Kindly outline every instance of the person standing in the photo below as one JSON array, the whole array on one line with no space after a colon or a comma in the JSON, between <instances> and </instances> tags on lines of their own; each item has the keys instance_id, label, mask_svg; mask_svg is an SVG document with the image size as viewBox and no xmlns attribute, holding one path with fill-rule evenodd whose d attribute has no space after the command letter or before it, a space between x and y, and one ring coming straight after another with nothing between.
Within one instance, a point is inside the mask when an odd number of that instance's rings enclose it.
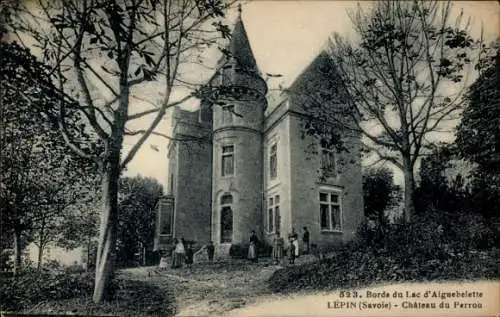
<instances>
[{"instance_id":1,"label":"person standing","mask_svg":"<svg viewBox=\"0 0 500 317\"><path fill-rule=\"evenodd\" d=\"M176 252L177 246L179 242L178 239L174 238L173 242L173 246L171 250L171 268L173 269L178 267Z\"/></svg>"},{"instance_id":2,"label":"person standing","mask_svg":"<svg viewBox=\"0 0 500 317\"><path fill-rule=\"evenodd\" d=\"M187 243L185 253L185 262L187 267L189 268L192 266L193 262L194 253L193 252L192 245L191 243Z\"/></svg>"},{"instance_id":3,"label":"person standing","mask_svg":"<svg viewBox=\"0 0 500 317\"><path fill-rule=\"evenodd\" d=\"M248 259L249 259L254 263L258 262L257 251L258 239L255 233L255 231L252 231L251 234L250 239L250 243L248 251Z\"/></svg>"},{"instance_id":4,"label":"person standing","mask_svg":"<svg viewBox=\"0 0 500 317\"><path fill-rule=\"evenodd\" d=\"M274 240L273 247L273 258L274 262L276 265L280 263L283 257L284 240L283 239L279 234L277 234Z\"/></svg>"},{"instance_id":5,"label":"person standing","mask_svg":"<svg viewBox=\"0 0 500 317\"><path fill-rule=\"evenodd\" d=\"M175 268L179 268L182 267L182 263L184 262L185 251L184 244L184 240L183 238L180 240L176 240L178 241L175 247L174 253L175 255L175 261L174 259Z\"/></svg>"},{"instance_id":6,"label":"person standing","mask_svg":"<svg viewBox=\"0 0 500 317\"><path fill-rule=\"evenodd\" d=\"M215 248L212 241L210 241L206 247L207 252L208 260L210 264L213 264L214 256L214 254Z\"/></svg>"},{"instance_id":7,"label":"person standing","mask_svg":"<svg viewBox=\"0 0 500 317\"><path fill-rule=\"evenodd\" d=\"M303 227L304 231L303 237L302 239L306 249L305 253L308 254L310 253L310 234L307 228L308 227Z\"/></svg>"},{"instance_id":8,"label":"person standing","mask_svg":"<svg viewBox=\"0 0 500 317\"><path fill-rule=\"evenodd\" d=\"M288 249L289 256L289 264L294 264L296 251L295 248L294 240L292 236L290 236L289 239L289 251Z\"/></svg>"},{"instance_id":9,"label":"person standing","mask_svg":"<svg viewBox=\"0 0 500 317\"><path fill-rule=\"evenodd\" d=\"M295 258L298 258L300 254L299 249L299 245L297 236L295 236L292 243L294 244Z\"/></svg>"}]
</instances>

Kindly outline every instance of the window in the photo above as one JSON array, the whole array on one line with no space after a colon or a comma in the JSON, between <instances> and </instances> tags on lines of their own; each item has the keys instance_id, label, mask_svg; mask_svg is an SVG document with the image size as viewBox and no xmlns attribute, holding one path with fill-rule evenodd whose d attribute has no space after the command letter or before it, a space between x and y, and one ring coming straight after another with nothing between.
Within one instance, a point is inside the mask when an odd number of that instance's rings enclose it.
<instances>
[{"instance_id":1,"label":"window","mask_svg":"<svg viewBox=\"0 0 500 317\"><path fill-rule=\"evenodd\" d=\"M327 231L338 231L342 230L342 225L341 202L341 192L325 192L319 192L320 210L320 221L321 229Z\"/></svg>"},{"instance_id":2,"label":"window","mask_svg":"<svg viewBox=\"0 0 500 317\"><path fill-rule=\"evenodd\" d=\"M226 105L222 107L222 124L224 125L228 124L232 124L233 122L234 115L235 109L234 105Z\"/></svg>"},{"instance_id":3,"label":"window","mask_svg":"<svg viewBox=\"0 0 500 317\"><path fill-rule=\"evenodd\" d=\"M322 140L320 143L320 159L321 169L324 175L327 176L337 176L337 166L336 162L335 149L330 146L327 145L326 141Z\"/></svg>"},{"instance_id":4,"label":"window","mask_svg":"<svg viewBox=\"0 0 500 317\"><path fill-rule=\"evenodd\" d=\"M164 221L163 225L161 229L161 234L164 235L171 235L172 233L172 214L171 214L164 216Z\"/></svg>"},{"instance_id":5,"label":"window","mask_svg":"<svg viewBox=\"0 0 500 317\"><path fill-rule=\"evenodd\" d=\"M269 166L270 178L272 179L276 179L277 175L277 145L276 143L272 145L270 149Z\"/></svg>"},{"instance_id":6,"label":"window","mask_svg":"<svg viewBox=\"0 0 500 317\"><path fill-rule=\"evenodd\" d=\"M160 227L160 234L163 235L171 235L172 233L173 221L174 210L173 201L171 203L169 202L160 201L157 210L161 226Z\"/></svg>"},{"instance_id":7,"label":"window","mask_svg":"<svg viewBox=\"0 0 500 317\"><path fill-rule=\"evenodd\" d=\"M211 105L207 104L206 102L202 102L200 106L200 110L199 117L200 122L212 122L212 109Z\"/></svg>"},{"instance_id":8,"label":"window","mask_svg":"<svg viewBox=\"0 0 500 317\"><path fill-rule=\"evenodd\" d=\"M279 202L280 204L280 197L279 195L275 195L268 198L268 226L267 231L271 233L275 233L279 234L280 232L280 228L281 220Z\"/></svg>"},{"instance_id":9,"label":"window","mask_svg":"<svg viewBox=\"0 0 500 317\"><path fill-rule=\"evenodd\" d=\"M234 148L233 144L228 146L223 146L222 149L222 176L230 176L234 174Z\"/></svg>"},{"instance_id":10,"label":"window","mask_svg":"<svg viewBox=\"0 0 500 317\"><path fill-rule=\"evenodd\" d=\"M220 224L221 226L220 235L221 233L220 240L221 243L228 243L232 242L233 224L233 218L232 207L233 199L232 195L223 195L221 198L221 215Z\"/></svg>"},{"instance_id":11,"label":"window","mask_svg":"<svg viewBox=\"0 0 500 317\"><path fill-rule=\"evenodd\" d=\"M173 196L174 190L174 175L172 174L170 174L170 194L172 194Z\"/></svg>"}]
</instances>

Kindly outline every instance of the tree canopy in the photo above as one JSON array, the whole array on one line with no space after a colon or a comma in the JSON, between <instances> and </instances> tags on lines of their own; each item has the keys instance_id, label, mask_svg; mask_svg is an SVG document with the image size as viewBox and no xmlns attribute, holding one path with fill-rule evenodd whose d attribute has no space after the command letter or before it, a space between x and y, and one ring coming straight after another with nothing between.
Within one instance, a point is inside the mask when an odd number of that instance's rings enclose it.
<instances>
[{"instance_id":1,"label":"tree canopy","mask_svg":"<svg viewBox=\"0 0 500 317\"><path fill-rule=\"evenodd\" d=\"M498 51L500 44L500 40L497 40L488 51L484 57L481 64L480 74L478 78L469 88L466 96L467 106L464 111L457 133L456 143L462 156L467 159L478 164L486 170L495 173L500 173L500 65L500 56Z\"/></svg>"},{"instance_id":2,"label":"tree canopy","mask_svg":"<svg viewBox=\"0 0 500 317\"><path fill-rule=\"evenodd\" d=\"M120 212L118 226L118 262L123 265L130 264L134 257L134 253L141 253L152 250L155 231L155 207L158 201L163 194L163 186L154 179L138 176L134 177L125 177L120 180L119 203L119 208Z\"/></svg>"},{"instance_id":3,"label":"tree canopy","mask_svg":"<svg viewBox=\"0 0 500 317\"><path fill-rule=\"evenodd\" d=\"M88 188L85 180L97 169L94 164L75 155L68 150L62 137L58 132L57 117L59 106L64 103L71 108L66 97L58 91L52 83L47 68L42 64L26 49L15 43L0 43L0 62L2 69L0 80L1 124L2 133L0 142L2 146L0 192L0 199L2 203L2 231L13 233L16 253L16 269L19 269L21 240L21 235L40 228L41 223L60 214L68 206L76 202ZM93 136L85 131L84 125L77 113L70 110L68 114L68 127L73 133L74 140L93 146L97 149Z\"/></svg>"},{"instance_id":4,"label":"tree canopy","mask_svg":"<svg viewBox=\"0 0 500 317\"><path fill-rule=\"evenodd\" d=\"M451 1L378 1L369 9L359 8L350 14L353 25L359 39L358 43L352 43L338 35L332 38L328 50L333 63L329 72L333 72L332 83L321 85L324 102L312 112L310 128L311 133L322 134L327 126L338 124L339 120L331 119L346 116L351 119L346 127L362 133L365 147L381 160L388 161L401 170L404 175L405 205L405 220L409 220L414 210L415 169L421 156L426 150L426 145L448 129L449 122L457 119L463 106L464 86L468 83L465 79L473 64L480 43L469 35L467 25L459 15L456 20L451 15ZM327 86L338 87L333 90Z\"/></svg>"},{"instance_id":5,"label":"tree canopy","mask_svg":"<svg viewBox=\"0 0 500 317\"><path fill-rule=\"evenodd\" d=\"M196 96L196 89L189 84L185 69L197 65L204 66L203 51L209 46L214 45L221 36L227 36L227 29L221 21L229 4L222 1L184 0L177 1L163 0L129 0L125 1L107 0L41 0L20 7L12 26L16 33L29 38L42 50L43 60L52 67L50 73L53 77L59 90L71 96L90 130L96 134L104 149L96 155L86 146L75 141L67 127L67 106L59 107L58 125L67 147L83 158L92 159L98 166L102 177L100 233L96 263L96 279L93 299L97 303L102 301L113 272L119 212L118 205L118 190L121 173L152 134L162 134L156 131L168 110ZM123 142L126 135L136 137L129 151L123 151ZM156 84L153 99L143 89L153 82ZM140 120L147 128L138 130L135 124ZM180 86L187 88L188 93L184 93Z\"/></svg>"}]
</instances>

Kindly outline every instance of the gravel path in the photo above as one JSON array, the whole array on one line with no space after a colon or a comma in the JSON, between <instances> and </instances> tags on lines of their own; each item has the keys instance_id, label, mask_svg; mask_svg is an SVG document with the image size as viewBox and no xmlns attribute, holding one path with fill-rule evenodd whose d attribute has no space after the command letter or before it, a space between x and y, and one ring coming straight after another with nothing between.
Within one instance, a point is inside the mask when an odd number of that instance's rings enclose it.
<instances>
[{"instance_id":1,"label":"gravel path","mask_svg":"<svg viewBox=\"0 0 500 317\"><path fill-rule=\"evenodd\" d=\"M177 316L196 316L221 315L237 309L283 298L282 295L271 294L266 282L273 273L281 267L273 265L267 259L254 264L244 260L232 260L226 263L202 264L194 265L190 268L172 269L161 270L156 267L146 267L122 270L119 274L124 278L148 281L173 293L177 302ZM311 260L304 257L301 262Z\"/></svg>"}]
</instances>

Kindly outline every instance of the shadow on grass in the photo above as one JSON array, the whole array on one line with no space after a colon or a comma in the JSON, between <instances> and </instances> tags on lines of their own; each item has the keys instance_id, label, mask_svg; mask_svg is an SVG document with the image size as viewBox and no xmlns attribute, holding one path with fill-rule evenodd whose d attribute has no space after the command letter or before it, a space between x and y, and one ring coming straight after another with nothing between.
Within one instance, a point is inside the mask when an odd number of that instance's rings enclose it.
<instances>
[{"instance_id":1,"label":"shadow on grass","mask_svg":"<svg viewBox=\"0 0 500 317\"><path fill-rule=\"evenodd\" d=\"M91 294L88 290L79 294L79 296L61 296L46 294L42 294L37 298L20 297L19 291L17 296L11 296L8 305L3 305L2 309L8 312L32 315L41 315L45 316L54 315L107 316L163 316L167 317L176 315L176 303L172 293L158 287L142 281L124 280L116 280L111 287L114 295L98 305L92 302Z\"/></svg>"}]
</instances>

